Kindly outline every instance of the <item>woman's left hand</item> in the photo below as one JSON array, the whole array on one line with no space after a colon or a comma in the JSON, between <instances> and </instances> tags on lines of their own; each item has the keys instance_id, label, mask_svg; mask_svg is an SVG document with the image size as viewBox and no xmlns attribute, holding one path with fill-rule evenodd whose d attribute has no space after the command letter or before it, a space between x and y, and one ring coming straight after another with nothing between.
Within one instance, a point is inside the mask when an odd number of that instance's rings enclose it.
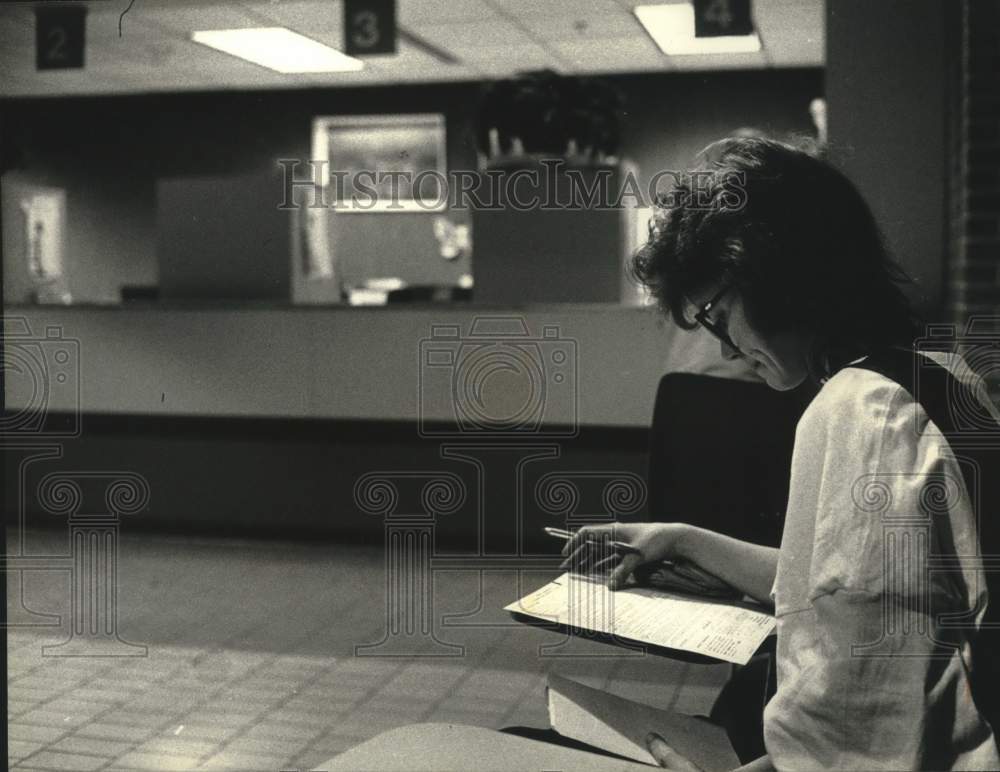
<instances>
[{"instance_id":1,"label":"woman's left hand","mask_svg":"<svg viewBox=\"0 0 1000 772\"><path fill-rule=\"evenodd\" d=\"M651 732L646 739L647 749L661 767L678 772L704 772L700 767L676 751L659 735Z\"/></svg>"}]
</instances>

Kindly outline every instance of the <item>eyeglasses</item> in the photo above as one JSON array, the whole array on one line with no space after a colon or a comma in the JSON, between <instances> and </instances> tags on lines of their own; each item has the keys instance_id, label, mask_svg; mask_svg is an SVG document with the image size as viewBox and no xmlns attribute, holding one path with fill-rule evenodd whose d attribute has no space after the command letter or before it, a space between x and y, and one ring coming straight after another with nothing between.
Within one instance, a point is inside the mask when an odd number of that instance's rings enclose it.
<instances>
[{"instance_id":1,"label":"eyeglasses","mask_svg":"<svg viewBox=\"0 0 1000 772\"><path fill-rule=\"evenodd\" d=\"M735 287L731 284L725 287L708 301L702 305L694 316L695 321L726 345L730 347L737 353L742 355L742 353L729 336L725 328L714 321L709 315L709 313L716 303Z\"/></svg>"}]
</instances>

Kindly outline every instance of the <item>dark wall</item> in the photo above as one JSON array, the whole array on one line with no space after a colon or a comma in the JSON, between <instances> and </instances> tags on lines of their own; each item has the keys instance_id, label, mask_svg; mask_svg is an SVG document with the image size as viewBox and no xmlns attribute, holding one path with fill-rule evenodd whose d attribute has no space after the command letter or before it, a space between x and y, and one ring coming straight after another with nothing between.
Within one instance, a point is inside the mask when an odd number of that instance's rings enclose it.
<instances>
[{"instance_id":1,"label":"dark wall","mask_svg":"<svg viewBox=\"0 0 1000 772\"><path fill-rule=\"evenodd\" d=\"M476 168L473 127L479 91L477 83L392 87L58 99L6 100L0 104L4 116L3 155L23 158L15 169L37 183L65 186L68 190L69 274L74 297L79 301L115 302L120 284L148 284L157 282L155 239L155 187L157 178L201 174L240 174L272 166L278 158L310 158L311 120L318 115L430 112L446 115L449 168ZM645 178L662 169L684 169L697 149L739 127L750 126L781 135L790 132L812 132L808 102L823 92L821 69L619 75L609 78L626 94L623 155L636 163ZM414 254L377 242L368 256L342 255L341 260L360 260L363 270L411 275ZM384 219L406 215L350 215L369 218L374 235L392 234ZM461 272L469 266L428 260L427 271ZM467 221L468 213L455 212L453 220Z\"/></svg>"},{"instance_id":2,"label":"dark wall","mask_svg":"<svg viewBox=\"0 0 1000 772\"><path fill-rule=\"evenodd\" d=\"M839 0L827 3L827 93L831 155L852 178L870 203L894 255L920 284L914 296L927 315L934 315L943 301L943 276L947 258L948 169L949 165L947 66L949 35L961 5L950 0Z\"/></svg>"},{"instance_id":3,"label":"dark wall","mask_svg":"<svg viewBox=\"0 0 1000 772\"><path fill-rule=\"evenodd\" d=\"M625 92L626 112L623 123L623 143L626 157L638 164L642 177L648 178L660 170L686 170L692 157L710 142L728 135L739 128L755 128L777 138L800 134L815 136L815 130L809 112L809 101L824 94L824 74L818 69L691 73L663 75L636 75L614 79Z\"/></svg>"}]
</instances>

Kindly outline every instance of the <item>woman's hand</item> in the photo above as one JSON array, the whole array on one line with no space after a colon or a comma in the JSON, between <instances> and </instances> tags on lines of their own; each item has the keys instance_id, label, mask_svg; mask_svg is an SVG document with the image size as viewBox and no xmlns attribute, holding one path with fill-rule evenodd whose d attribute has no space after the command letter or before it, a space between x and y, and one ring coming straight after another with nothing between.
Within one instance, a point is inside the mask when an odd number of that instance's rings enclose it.
<instances>
[{"instance_id":1,"label":"woman's hand","mask_svg":"<svg viewBox=\"0 0 1000 772\"><path fill-rule=\"evenodd\" d=\"M681 556L679 544L686 527L681 523L639 523L627 524L614 523L606 525L586 526L578 530L565 546L562 553L566 558L561 567L575 571L595 573L614 567L608 580L608 587L613 590L621 588L636 568L643 564ZM621 543L631 549L624 551L614 549L609 543L613 541ZM600 559L593 560L595 552Z\"/></svg>"},{"instance_id":2,"label":"woman's hand","mask_svg":"<svg viewBox=\"0 0 1000 772\"><path fill-rule=\"evenodd\" d=\"M676 751L658 734L650 733L645 740L649 752L661 767L678 772L704 772L701 768Z\"/></svg>"}]
</instances>

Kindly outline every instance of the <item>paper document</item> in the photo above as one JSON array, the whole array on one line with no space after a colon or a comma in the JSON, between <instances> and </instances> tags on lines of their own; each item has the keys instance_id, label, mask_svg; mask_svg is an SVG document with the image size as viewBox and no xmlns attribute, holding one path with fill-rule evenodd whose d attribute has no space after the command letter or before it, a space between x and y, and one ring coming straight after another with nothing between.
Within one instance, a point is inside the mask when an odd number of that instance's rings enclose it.
<instances>
[{"instance_id":1,"label":"paper document","mask_svg":"<svg viewBox=\"0 0 1000 772\"><path fill-rule=\"evenodd\" d=\"M645 738L650 732L656 732L679 753L689 759L706 772L712 772L736 769L740 764L724 729L705 720L680 713L651 707L551 674L548 680L548 700L550 724L559 734L624 757L655 765L656 761L646 749Z\"/></svg>"},{"instance_id":2,"label":"paper document","mask_svg":"<svg viewBox=\"0 0 1000 772\"><path fill-rule=\"evenodd\" d=\"M730 602L715 601L643 587L633 587L611 592L599 578L566 573L538 590L505 607L507 611L577 628L599 632L642 643L699 654L737 664L746 664L775 626L775 620L770 614Z\"/></svg>"}]
</instances>

